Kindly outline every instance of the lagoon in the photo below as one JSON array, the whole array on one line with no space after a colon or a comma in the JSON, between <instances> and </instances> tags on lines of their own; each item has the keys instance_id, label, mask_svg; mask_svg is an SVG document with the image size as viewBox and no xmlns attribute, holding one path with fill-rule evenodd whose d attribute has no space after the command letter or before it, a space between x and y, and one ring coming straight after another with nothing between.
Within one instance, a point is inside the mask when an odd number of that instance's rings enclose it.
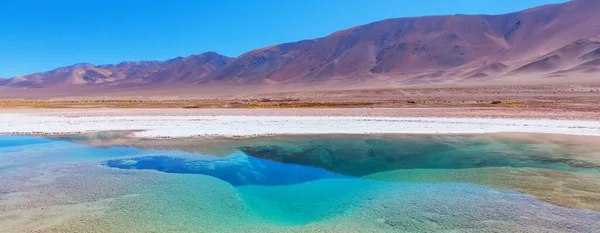
<instances>
[{"instance_id":1,"label":"lagoon","mask_svg":"<svg viewBox=\"0 0 600 233\"><path fill-rule=\"evenodd\" d=\"M48 232L92 232L96 231L127 232L167 231L172 232L385 232L412 231L500 231L593 232L600 228L600 186L599 165L592 155L598 151L593 145L567 144L544 140L525 140L521 138L491 135L305 135L266 137L238 140L225 143L231 152L221 155L160 148L110 146L96 147L69 138L53 139L24 136L0 136L0 229L4 232L19 232L37 230Z\"/></svg>"}]
</instances>

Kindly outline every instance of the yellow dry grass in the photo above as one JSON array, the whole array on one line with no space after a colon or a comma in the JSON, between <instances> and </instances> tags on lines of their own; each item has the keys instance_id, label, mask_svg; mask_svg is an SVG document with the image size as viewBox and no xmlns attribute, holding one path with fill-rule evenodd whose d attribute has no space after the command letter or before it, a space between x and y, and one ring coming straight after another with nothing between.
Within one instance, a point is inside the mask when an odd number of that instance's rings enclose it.
<instances>
[{"instance_id":1,"label":"yellow dry grass","mask_svg":"<svg viewBox=\"0 0 600 233\"><path fill-rule=\"evenodd\" d=\"M5 102L0 102L0 107L22 107L41 108L48 108L53 106L51 104L47 102L33 101L7 101Z\"/></svg>"}]
</instances>

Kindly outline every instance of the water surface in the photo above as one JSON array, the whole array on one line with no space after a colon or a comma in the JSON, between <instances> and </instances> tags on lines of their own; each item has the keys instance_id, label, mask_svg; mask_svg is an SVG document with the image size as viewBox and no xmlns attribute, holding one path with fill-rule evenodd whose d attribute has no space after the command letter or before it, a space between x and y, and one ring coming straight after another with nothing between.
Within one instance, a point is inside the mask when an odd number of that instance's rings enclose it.
<instances>
[{"instance_id":1,"label":"water surface","mask_svg":"<svg viewBox=\"0 0 600 233\"><path fill-rule=\"evenodd\" d=\"M592 155L598 151L593 147L490 136L373 135L367 136L285 136L232 141L226 146L235 149L224 157L172 149L168 150L116 146L96 147L73 143L71 139L57 140L23 136L0 136L0 209L5 210L0 215L0 229L4 232L23 232L43 226L46 232L104 231L115 232L148 231L212 232L320 232L333 229L343 232L456 231L494 231L593 232L600 228L600 205L595 198L600 198L600 167ZM38 216L33 222L28 216Z\"/></svg>"}]
</instances>

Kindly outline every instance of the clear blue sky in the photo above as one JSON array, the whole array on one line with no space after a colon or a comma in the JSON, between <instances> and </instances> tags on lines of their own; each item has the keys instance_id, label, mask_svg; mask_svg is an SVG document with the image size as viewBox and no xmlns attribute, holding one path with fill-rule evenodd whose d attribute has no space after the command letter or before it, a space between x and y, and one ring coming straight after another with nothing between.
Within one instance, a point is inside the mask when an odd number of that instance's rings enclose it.
<instances>
[{"instance_id":1,"label":"clear blue sky","mask_svg":"<svg viewBox=\"0 0 600 233\"><path fill-rule=\"evenodd\" d=\"M89 62L97 65L124 61L161 60L213 51L230 56L236 56L253 49L280 43L325 36L338 30L383 19L412 16L450 14L501 14L545 4L565 2L566 0L358 0L183 0L176 1L158 0L135 1L131 0L70 1L64 0L6 0L0 5L0 77L9 77L43 71L80 62Z\"/></svg>"}]
</instances>

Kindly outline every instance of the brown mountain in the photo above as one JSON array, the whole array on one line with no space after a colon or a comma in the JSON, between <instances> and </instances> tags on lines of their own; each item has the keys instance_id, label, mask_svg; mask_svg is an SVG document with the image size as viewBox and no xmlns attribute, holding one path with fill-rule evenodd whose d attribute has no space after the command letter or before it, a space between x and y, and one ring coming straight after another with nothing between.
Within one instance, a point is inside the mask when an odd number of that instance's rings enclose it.
<instances>
[{"instance_id":1,"label":"brown mountain","mask_svg":"<svg viewBox=\"0 0 600 233\"><path fill-rule=\"evenodd\" d=\"M94 66L88 63L81 63L69 66L57 68L53 70L5 80L0 85L11 87L35 88L61 86L81 84L110 84L106 86L130 84L171 83L183 81L188 78L195 77L201 77L223 66L233 59L213 52L209 52L198 55L194 55L184 58L181 57L162 62L157 61L123 62L115 65L111 64Z\"/></svg>"},{"instance_id":2,"label":"brown mountain","mask_svg":"<svg viewBox=\"0 0 600 233\"><path fill-rule=\"evenodd\" d=\"M247 52L234 59L211 52L185 58L177 58L164 62L129 62L116 65L95 66L85 63L3 81L0 85L15 87L43 87L76 84L94 84L112 86L140 85L147 87L163 87L167 84L194 83L207 86L212 84L229 85L255 84L262 85L278 85L294 87L316 85L337 87L355 87L512 80L521 81L541 80L550 77L569 77L569 80L595 73L600 69L600 49L597 38L600 34L600 0L573 0L562 4L547 5L505 15L468 15L432 16L390 19L342 30L322 38L276 45Z\"/></svg>"},{"instance_id":3,"label":"brown mountain","mask_svg":"<svg viewBox=\"0 0 600 233\"><path fill-rule=\"evenodd\" d=\"M600 58L597 54L600 49L600 40L593 38L591 39L586 39L578 40L559 49L542 56L531 62L516 69L512 72L521 73L546 73L554 71L562 71L583 66L591 65L591 61L593 64L594 59Z\"/></svg>"},{"instance_id":4,"label":"brown mountain","mask_svg":"<svg viewBox=\"0 0 600 233\"><path fill-rule=\"evenodd\" d=\"M257 80L261 81L274 75L274 73L282 68L287 66L294 61L318 44L319 40L315 39L277 45L261 49L254 50L246 53L235 59L221 69L201 79L203 81L208 81L232 79L245 82Z\"/></svg>"},{"instance_id":5,"label":"brown mountain","mask_svg":"<svg viewBox=\"0 0 600 233\"><path fill-rule=\"evenodd\" d=\"M365 84L380 82L384 79L390 79L408 84L413 83L426 83L436 80L464 80L502 75L513 69L518 68L519 64L538 59L538 56L548 53L579 39L590 38L600 35L600 14L596 14L600 6L600 0L574 0L563 4L548 5L506 15L467 15L437 16L391 19L360 26L336 32L322 39L295 43L278 45L249 52L240 56L217 72L205 78L205 80L217 80L230 79L238 82L291 83L313 83L334 82L346 85L354 83ZM537 69L532 66L509 72L514 75L527 71L544 71L544 64ZM572 60L577 58L564 53L560 59ZM294 56L287 55L286 51L294 51ZM555 61L541 61L541 63L548 62L549 67ZM550 57L542 59L554 59Z\"/></svg>"},{"instance_id":6,"label":"brown mountain","mask_svg":"<svg viewBox=\"0 0 600 233\"><path fill-rule=\"evenodd\" d=\"M194 55L184 58L179 57L165 62L165 63L159 70L144 78L147 81L154 83L177 83L202 78L224 66L233 60L233 58L227 57L214 52L208 52L198 55Z\"/></svg>"}]
</instances>

